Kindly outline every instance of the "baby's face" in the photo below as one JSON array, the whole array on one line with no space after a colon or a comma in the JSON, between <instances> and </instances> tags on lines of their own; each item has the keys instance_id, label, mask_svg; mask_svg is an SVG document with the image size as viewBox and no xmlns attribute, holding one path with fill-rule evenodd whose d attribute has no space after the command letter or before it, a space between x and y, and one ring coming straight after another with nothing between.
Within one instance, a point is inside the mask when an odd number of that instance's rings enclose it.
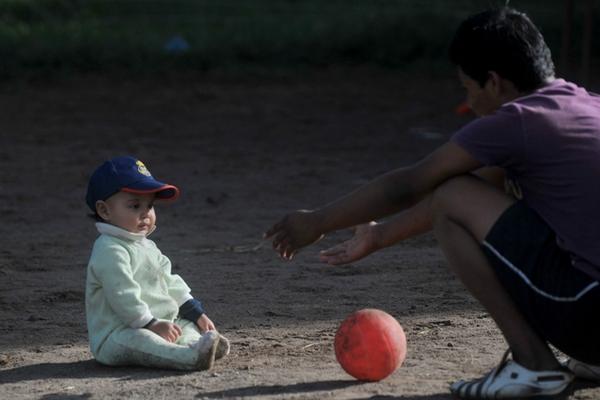
<instances>
[{"instance_id":1,"label":"baby's face","mask_svg":"<svg viewBox=\"0 0 600 400\"><path fill-rule=\"evenodd\" d=\"M154 208L155 194L138 194L123 192L118 192L105 201L106 209L104 213L99 213L103 219L107 222L133 233L141 233L148 234L152 229L156 222L156 216Z\"/></svg>"}]
</instances>

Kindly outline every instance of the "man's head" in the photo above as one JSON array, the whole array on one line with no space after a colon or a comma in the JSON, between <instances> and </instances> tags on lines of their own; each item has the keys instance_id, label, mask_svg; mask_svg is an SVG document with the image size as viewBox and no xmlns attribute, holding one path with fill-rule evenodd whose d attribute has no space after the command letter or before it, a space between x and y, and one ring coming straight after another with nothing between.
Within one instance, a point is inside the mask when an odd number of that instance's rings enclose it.
<instances>
[{"instance_id":1,"label":"man's head","mask_svg":"<svg viewBox=\"0 0 600 400\"><path fill-rule=\"evenodd\" d=\"M554 77L554 65L552 61L550 51L538 29L525 14L509 8L501 8L482 12L470 17L460 25L451 44L449 54L451 61L458 66L465 75L475 81L483 88L490 77L490 72L494 72L501 78L513 83L518 92L525 93L535 90Z\"/></svg>"},{"instance_id":2,"label":"man's head","mask_svg":"<svg viewBox=\"0 0 600 400\"><path fill-rule=\"evenodd\" d=\"M95 170L90 179L86 197L86 203L99 219L133 232L143 232L147 233L152 230L156 217L153 209L154 199L174 199L178 197L180 191L177 187L163 183L154 179L144 164L135 158L126 156L127 157L117 157L105 162Z\"/></svg>"}]
</instances>

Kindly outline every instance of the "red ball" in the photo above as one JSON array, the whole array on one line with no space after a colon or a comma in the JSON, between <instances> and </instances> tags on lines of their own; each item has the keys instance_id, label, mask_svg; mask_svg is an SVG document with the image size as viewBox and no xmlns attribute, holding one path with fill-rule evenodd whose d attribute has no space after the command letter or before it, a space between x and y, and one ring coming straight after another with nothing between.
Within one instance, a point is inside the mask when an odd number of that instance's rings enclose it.
<instances>
[{"instance_id":1,"label":"red ball","mask_svg":"<svg viewBox=\"0 0 600 400\"><path fill-rule=\"evenodd\" d=\"M400 367L406 357L406 339L404 331L398 321L384 311L373 309L363 309L348 316L341 324L336 334L334 342L336 359L345 371L359 381L378 381L383 379Z\"/></svg>"}]
</instances>

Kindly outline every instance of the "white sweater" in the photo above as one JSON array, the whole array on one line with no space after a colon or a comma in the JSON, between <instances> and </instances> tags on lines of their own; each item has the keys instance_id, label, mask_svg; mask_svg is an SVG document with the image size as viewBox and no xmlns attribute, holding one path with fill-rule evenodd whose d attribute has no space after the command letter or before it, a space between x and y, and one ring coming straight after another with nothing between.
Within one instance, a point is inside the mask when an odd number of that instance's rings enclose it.
<instances>
[{"instance_id":1,"label":"white sweater","mask_svg":"<svg viewBox=\"0 0 600 400\"><path fill-rule=\"evenodd\" d=\"M171 274L171 262L157 247L155 243L142 234L132 233L112 225L104 223L97 223L96 227L101 234L95 242L87 269L86 288L86 311L88 331L92 354L96 354L108 336L117 329L130 328L141 328L150 322L153 318L172 321L176 318L181 305L192 298L189 286L177 275Z\"/></svg>"}]
</instances>

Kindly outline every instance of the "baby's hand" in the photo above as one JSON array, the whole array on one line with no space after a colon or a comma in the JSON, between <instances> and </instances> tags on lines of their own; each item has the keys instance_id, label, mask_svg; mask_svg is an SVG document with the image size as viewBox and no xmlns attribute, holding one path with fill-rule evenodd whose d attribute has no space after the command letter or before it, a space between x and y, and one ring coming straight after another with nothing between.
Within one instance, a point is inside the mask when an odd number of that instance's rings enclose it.
<instances>
[{"instance_id":1,"label":"baby's hand","mask_svg":"<svg viewBox=\"0 0 600 400\"><path fill-rule=\"evenodd\" d=\"M205 331L214 330L216 329L214 323L208 318L206 314L202 314L198 319L196 322L201 331Z\"/></svg>"},{"instance_id":2,"label":"baby's hand","mask_svg":"<svg viewBox=\"0 0 600 400\"><path fill-rule=\"evenodd\" d=\"M182 332L181 328L177 325L173 323L166 321L157 321L151 325L146 329L148 329L170 342L173 343L181 336Z\"/></svg>"}]
</instances>

